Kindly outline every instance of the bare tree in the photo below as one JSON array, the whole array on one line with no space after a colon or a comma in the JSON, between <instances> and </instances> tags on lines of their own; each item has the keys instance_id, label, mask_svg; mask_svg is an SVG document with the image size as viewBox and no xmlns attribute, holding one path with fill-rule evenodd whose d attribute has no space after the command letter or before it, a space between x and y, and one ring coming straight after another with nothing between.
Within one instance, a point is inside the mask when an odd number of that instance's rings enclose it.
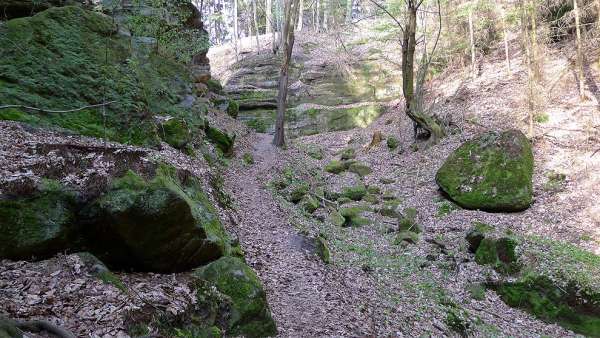
<instances>
[{"instance_id":1,"label":"bare tree","mask_svg":"<svg viewBox=\"0 0 600 338\"><path fill-rule=\"evenodd\" d=\"M303 27L303 18L304 4L304 0L300 0L299 5L299 11L297 23L296 27L296 31L301 31Z\"/></svg>"},{"instance_id":2,"label":"bare tree","mask_svg":"<svg viewBox=\"0 0 600 338\"><path fill-rule=\"evenodd\" d=\"M579 92L580 100L585 100L584 85L583 58L582 45L581 37L580 20L579 8L577 0L573 0L573 5L575 18L576 34L576 44L577 56L576 65L578 77L579 87Z\"/></svg>"},{"instance_id":3,"label":"bare tree","mask_svg":"<svg viewBox=\"0 0 600 338\"><path fill-rule=\"evenodd\" d=\"M277 103L277 111L275 135L274 134L273 144L278 147L282 147L285 146L285 141L284 126L288 84L288 74L294 42L294 23L296 22L299 10L299 0L286 0L285 3L283 32L282 30L283 42L283 49L284 53L283 60L280 70L279 77Z\"/></svg>"},{"instance_id":4,"label":"bare tree","mask_svg":"<svg viewBox=\"0 0 600 338\"><path fill-rule=\"evenodd\" d=\"M502 19L503 36L505 53L505 59L507 71L510 75L511 69L511 64L509 54L509 49L508 36L507 25L506 14L503 8L501 13Z\"/></svg>"},{"instance_id":5,"label":"bare tree","mask_svg":"<svg viewBox=\"0 0 600 338\"><path fill-rule=\"evenodd\" d=\"M253 18L254 28L256 36L256 43L257 53L261 52L260 51L259 32L257 17L257 11L256 0L252 0L252 6Z\"/></svg>"},{"instance_id":6,"label":"bare tree","mask_svg":"<svg viewBox=\"0 0 600 338\"><path fill-rule=\"evenodd\" d=\"M238 42L238 0L233 0L233 22L234 26L233 37L234 46L236 61L240 60L239 59Z\"/></svg>"},{"instance_id":7,"label":"bare tree","mask_svg":"<svg viewBox=\"0 0 600 338\"><path fill-rule=\"evenodd\" d=\"M469 37L470 42L471 60L471 74L473 78L477 77L477 70L476 59L475 44L474 33L473 20L474 4L470 4L468 11L468 15Z\"/></svg>"}]
</instances>

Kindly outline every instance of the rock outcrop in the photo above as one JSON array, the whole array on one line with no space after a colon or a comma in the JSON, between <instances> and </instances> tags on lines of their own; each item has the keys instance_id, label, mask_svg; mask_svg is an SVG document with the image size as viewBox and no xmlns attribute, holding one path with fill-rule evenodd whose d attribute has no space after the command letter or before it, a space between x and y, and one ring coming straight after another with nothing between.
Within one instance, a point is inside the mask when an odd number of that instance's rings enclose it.
<instances>
[{"instance_id":1,"label":"rock outcrop","mask_svg":"<svg viewBox=\"0 0 600 338\"><path fill-rule=\"evenodd\" d=\"M228 299L230 315L227 319L227 334L233 336L262 337L275 336L277 332L275 323L271 317L270 311L262 284L254 271L238 258L230 257L224 257L196 270L193 275L200 280L208 282L209 286L213 286Z\"/></svg>"},{"instance_id":2,"label":"rock outcrop","mask_svg":"<svg viewBox=\"0 0 600 338\"><path fill-rule=\"evenodd\" d=\"M460 206L471 209L479 209L487 211L519 211L528 208L532 201L532 179L534 162L531 144L525 135L516 129L502 132L487 132L463 144L450 155L436 174L436 180L441 189Z\"/></svg>"}]
</instances>

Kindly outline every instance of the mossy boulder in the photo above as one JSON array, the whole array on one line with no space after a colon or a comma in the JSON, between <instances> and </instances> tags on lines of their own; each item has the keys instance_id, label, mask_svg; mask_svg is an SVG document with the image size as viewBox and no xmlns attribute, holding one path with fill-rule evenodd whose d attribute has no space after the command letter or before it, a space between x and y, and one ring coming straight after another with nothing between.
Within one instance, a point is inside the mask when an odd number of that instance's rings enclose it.
<instances>
[{"instance_id":1,"label":"mossy boulder","mask_svg":"<svg viewBox=\"0 0 600 338\"><path fill-rule=\"evenodd\" d=\"M214 260L230 252L230 241L220 222L218 214L202 189L202 185L193 177L179 178L173 167L160 166L153 180L148 180L130 171L120 178L115 180L108 191L96 199L82 212L84 228L87 238L93 239L90 244L93 253L109 265L145 271L166 272L182 271Z\"/></svg>"},{"instance_id":2,"label":"mossy boulder","mask_svg":"<svg viewBox=\"0 0 600 338\"><path fill-rule=\"evenodd\" d=\"M415 244L418 242L419 238L419 234L415 232L411 231L400 231L396 236L394 240L394 244L397 245L402 245L406 243L411 244Z\"/></svg>"},{"instance_id":3,"label":"mossy boulder","mask_svg":"<svg viewBox=\"0 0 600 338\"><path fill-rule=\"evenodd\" d=\"M233 100L228 100L227 108L226 111L228 115L235 119L238 116L239 112L239 105L237 101Z\"/></svg>"},{"instance_id":4,"label":"mossy boulder","mask_svg":"<svg viewBox=\"0 0 600 338\"><path fill-rule=\"evenodd\" d=\"M236 336L259 337L275 336L277 332L275 323L271 316L264 289L256 273L241 260L233 257L223 257L207 265L197 269L193 273L194 277L212 284L221 293L230 298L230 314L226 324L228 335Z\"/></svg>"},{"instance_id":5,"label":"mossy boulder","mask_svg":"<svg viewBox=\"0 0 600 338\"><path fill-rule=\"evenodd\" d=\"M531 144L525 135L516 129L502 132L487 132L463 144L450 155L436 174L436 181L442 190L447 193L449 197L462 207L490 211L520 211L528 208L532 201L532 179L534 162Z\"/></svg>"},{"instance_id":6,"label":"mossy boulder","mask_svg":"<svg viewBox=\"0 0 600 338\"><path fill-rule=\"evenodd\" d=\"M420 233L422 230L420 226L417 222L417 215L418 213L416 209L410 207L404 209L403 213L398 217L398 231L408 231L416 233Z\"/></svg>"},{"instance_id":7,"label":"mossy boulder","mask_svg":"<svg viewBox=\"0 0 600 338\"><path fill-rule=\"evenodd\" d=\"M372 169L367 165L363 163L357 162L353 163L348 166L348 171L356 174L361 177L368 176L371 172L372 174Z\"/></svg>"},{"instance_id":8,"label":"mossy boulder","mask_svg":"<svg viewBox=\"0 0 600 338\"><path fill-rule=\"evenodd\" d=\"M469 244L469 252L475 253L479 247L482 241L489 233L494 231L494 227L484 223L478 222L474 222L472 226L467 233L466 239Z\"/></svg>"},{"instance_id":9,"label":"mossy boulder","mask_svg":"<svg viewBox=\"0 0 600 338\"><path fill-rule=\"evenodd\" d=\"M491 265L497 272L508 274L513 274L519 271L521 267L518 261L518 256L516 250L518 242L515 238L508 236L489 233L489 236L486 236L479 241L479 244L475 250L475 261L481 265Z\"/></svg>"},{"instance_id":10,"label":"mossy boulder","mask_svg":"<svg viewBox=\"0 0 600 338\"><path fill-rule=\"evenodd\" d=\"M183 149L191 141L192 137L191 133L187 124L185 120L180 118L171 118L165 121L164 121L159 124L159 134L162 139L167 143L173 147L177 149Z\"/></svg>"},{"instance_id":11,"label":"mossy boulder","mask_svg":"<svg viewBox=\"0 0 600 338\"><path fill-rule=\"evenodd\" d=\"M339 211L335 210L333 210L329 215L329 219L331 223L337 226L342 226L346 223L346 219L345 218Z\"/></svg>"},{"instance_id":12,"label":"mossy boulder","mask_svg":"<svg viewBox=\"0 0 600 338\"><path fill-rule=\"evenodd\" d=\"M205 127L205 131L207 139L212 143L227 157L229 157L233 155L234 144L236 136L235 134L231 136L225 132L217 128L210 126L206 121Z\"/></svg>"},{"instance_id":13,"label":"mossy boulder","mask_svg":"<svg viewBox=\"0 0 600 338\"><path fill-rule=\"evenodd\" d=\"M344 171L347 169L345 168L344 163L338 160L331 160L325 167L325 171L331 173L335 174L339 174Z\"/></svg>"},{"instance_id":14,"label":"mossy boulder","mask_svg":"<svg viewBox=\"0 0 600 338\"><path fill-rule=\"evenodd\" d=\"M330 251L327 244L326 240L322 237L321 236L317 236L315 240L316 252L319 257L324 263L329 264L330 262Z\"/></svg>"},{"instance_id":15,"label":"mossy boulder","mask_svg":"<svg viewBox=\"0 0 600 338\"><path fill-rule=\"evenodd\" d=\"M0 197L0 248L0 259L18 259L43 258L61 251L67 250L78 235L75 222L77 206L75 202L75 196L55 181L44 181L39 190L30 196L18 197Z\"/></svg>"}]
</instances>

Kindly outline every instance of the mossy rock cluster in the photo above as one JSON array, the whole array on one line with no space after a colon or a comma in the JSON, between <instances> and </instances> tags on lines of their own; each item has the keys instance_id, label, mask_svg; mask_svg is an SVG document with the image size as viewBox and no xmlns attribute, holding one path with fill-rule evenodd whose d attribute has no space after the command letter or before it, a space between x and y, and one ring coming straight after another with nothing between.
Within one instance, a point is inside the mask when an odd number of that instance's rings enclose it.
<instances>
[{"instance_id":1,"label":"mossy rock cluster","mask_svg":"<svg viewBox=\"0 0 600 338\"><path fill-rule=\"evenodd\" d=\"M152 116L160 114L186 119L188 126L199 125L197 107L183 108L178 105L192 86L188 70L184 64L152 52L145 58L138 58L135 54L129 37L119 33L118 27L110 17L75 6L51 8L33 16L13 19L0 26L0 55L4 61L0 66L0 103L30 106L51 110L65 110L79 108L110 101L115 101L107 106L85 109L70 113L44 113L18 108L0 110L0 119L21 121L37 126L66 129L83 135L106 138L123 143L151 146L159 145L159 134Z\"/></svg>"},{"instance_id":2,"label":"mossy rock cluster","mask_svg":"<svg viewBox=\"0 0 600 338\"><path fill-rule=\"evenodd\" d=\"M368 175L372 173L372 169L367 165L358 161L354 160L338 160L334 159L327 164L324 169L327 172L334 174L340 174L347 171L357 174L360 178Z\"/></svg>"},{"instance_id":3,"label":"mossy rock cluster","mask_svg":"<svg viewBox=\"0 0 600 338\"><path fill-rule=\"evenodd\" d=\"M227 335L235 336L260 337L275 336L277 332L276 325L271 316L264 289L256 273L241 260L233 257L223 257L194 271L193 276L198 279L205 282L214 287L227 298L229 305L229 315L226 321L226 329Z\"/></svg>"},{"instance_id":4,"label":"mossy rock cluster","mask_svg":"<svg viewBox=\"0 0 600 338\"><path fill-rule=\"evenodd\" d=\"M470 209L478 209L488 211L519 211L528 208L532 202L532 180L534 160L531 145L527 137L517 130L510 130L502 132L487 132L463 144L450 155L436 174L436 180L441 189L453 200L462 207Z\"/></svg>"},{"instance_id":5,"label":"mossy rock cluster","mask_svg":"<svg viewBox=\"0 0 600 338\"><path fill-rule=\"evenodd\" d=\"M514 282L508 282L489 286L495 290L504 302L511 306L524 309L546 322L556 323L579 334L589 337L600 337L600 293L590 293L583 291L575 284L570 284L565 287L560 287L549 278L541 275L527 275Z\"/></svg>"},{"instance_id":6,"label":"mossy rock cluster","mask_svg":"<svg viewBox=\"0 0 600 338\"><path fill-rule=\"evenodd\" d=\"M219 219L218 214L198 180L189 175L180 174L172 167L160 165L150 180L130 171L114 181L106 191L97 196L85 199L79 195L68 191L57 182L48 182L30 196L8 197L0 200L0 239L4 244L0 249L0 259L15 259L46 258L59 252L88 250L112 267L145 271L168 272L183 271L211 261L231 252L230 240Z\"/></svg>"},{"instance_id":7,"label":"mossy rock cluster","mask_svg":"<svg viewBox=\"0 0 600 338\"><path fill-rule=\"evenodd\" d=\"M518 272L521 268L516 249L519 241L513 236L497 233L493 227L483 223L475 222L471 229L467 233L466 239L469 244L469 250L475 253L475 261L481 265L491 265L497 272L508 274L513 274Z\"/></svg>"}]
</instances>

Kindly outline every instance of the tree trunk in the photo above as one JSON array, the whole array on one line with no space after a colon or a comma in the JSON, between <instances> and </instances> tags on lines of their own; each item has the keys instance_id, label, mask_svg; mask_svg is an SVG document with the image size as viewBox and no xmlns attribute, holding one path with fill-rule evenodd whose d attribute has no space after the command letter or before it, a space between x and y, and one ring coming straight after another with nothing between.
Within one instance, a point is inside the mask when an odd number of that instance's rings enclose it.
<instances>
[{"instance_id":1,"label":"tree trunk","mask_svg":"<svg viewBox=\"0 0 600 338\"><path fill-rule=\"evenodd\" d=\"M320 0L316 0L316 20L315 31L320 31Z\"/></svg>"},{"instance_id":2,"label":"tree trunk","mask_svg":"<svg viewBox=\"0 0 600 338\"><path fill-rule=\"evenodd\" d=\"M303 17L304 5L304 1L302 0L300 0L299 4L298 21L297 19L296 31L301 31L303 27Z\"/></svg>"},{"instance_id":3,"label":"tree trunk","mask_svg":"<svg viewBox=\"0 0 600 338\"><path fill-rule=\"evenodd\" d=\"M265 9L265 33L269 35L272 31L272 24L273 26L272 19L272 0L266 0Z\"/></svg>"},{"instance_id":4,"label":"tree trunk","mask_svg":"<svg viewBox=\"0 0 600 338\"><path fill-rule=\"evenodd\" d=\"M473 12L474 10L472 6L469 9L468 19L469 31L470 40L471 60L471 74L473 78L476 78L478 74L477 69L476 61L475 48L474 32L473 23Z\"/></svg>"},{"instance_id":5,"label":"tree trunk","mask_svg":"<svg viewBox=\"0 0 600 338\"><path fill-rule=\"evenodd\" d=\"M525 48L525 52L527 65L528 81L528 91L527 95L528 113L528 136L533 139L534 133L533 122L536 109L535 88L535 83L536 79L534 69L534 58L532 50L533 41L529 33L529 19L525 5L523 7L523 44Z\"/></svg>"},{"instance_id":6,"label":"tree trunk","mask_svg":"<svg viewBox=\"0 0 600 338\"><path fill-rule=\"evenodd\" d=\"M347 4L346 13L345 23L349 24L352 20L353 6L353 0L347 0Z\"/></svg>"},{"instance_id":7,"label":"tree trunk","mask_svg":"<svg viewBox=\"0 0 600 338\"><path fill-rule=\"evenodd\" d=\"M576 34L577 64L576 66L577 68L579 87L579 92L580 100L585 100L584 83L583 60L582 44L581 37L580 20L578 4L578 0L573 0L574 11L575 17L576 30Z\"/></svg>"},{"instance_id":8,"label":"tree trunk","mask_svg":"<svg viewBox=\"0 0 600 338\"><path fill-rule=\"evenodd\" d=\"M414 81L414 57L416 45L417 11L418 9L417 0L406 0L407 8L407 21L404 27L402 39L402 68L403 94L405 101L405 112L410 119L418 126L426 130L430 135L430 142L435 143L445 135L443 127L430 116L421 111L414 109L415 104Z\"/></svg>"},{"instance_id":9,"label":"tree trunk","mask_svg":"<svg viewBox=\"0 0 600 338\"><path fill-rule=\"evenodd\" d=\"M282 35L285 37L283 45L284 56L279 75L277 102L277 113L274 139L273 140L273 144L278 147L285 147L285 138L284 127L286 106L288 83L288 74L294 41L294 24L296 19L297 19L299 8L298 0L286 0L284 14L285 15L284 24Z\"/></svg>"},{"instance_id":10,"label":"tree trunk","mask_svg":"<svg viewBox=\"0 0 600 338\"><path fill-rule=\"evenodd\" d=\"M533 0L530 0L529 6L531 10L530 14L531 26L531 50L533 70L533 74L537 83L541 83L543 78L541 66L538 49L537 38L536 8Z\"/></svg>"},{"instance_id":11,"label":"tree trunk","mask_svg":"<svg viewBox=\"0 0 600 338\"><path fill-rule=\"evenodd\" d=\"M256 36L256 43L257 53L260 53L259 30L258 26L256 4L256 0L252 0L252 4L253 18L254 28Z\"/></svg>"},{"instance_id":12,"label":"tree trunk","mask_svg":"<svg viewBox=\"0 0 600 338\"><path fill-rule=\"evenodd\" d=\"M511 74L511 66L509 54L508 34L507 30L507 26L506 19L504 11L503 10L502 17L503 35L504 39L505 59L507 71L507 73Z\"/></svg>"},{"instance_id":13,"label":"tree trunk","mask_svg":"<svg viewBox=\"0 0 600 338\"><path fill-rule=\"evenodd\" d=\"M323 25L323 29L325 32L328 31L328 26L329 12L329 8L330 4L328 0L323 0L323 19L322 23Z\"/></svg>"},{"instance_id":14,"label":"tree trunk","mask_svg":"<svg viewBox=\"0 0 600 338\"><path fill-rule=\"evenodd\" d=\"M234 46L236 61L240 60L239 59L238 42L238 0L233 0L233 12L234 30L233 35Z\"/></svg>"}]
</instances>

